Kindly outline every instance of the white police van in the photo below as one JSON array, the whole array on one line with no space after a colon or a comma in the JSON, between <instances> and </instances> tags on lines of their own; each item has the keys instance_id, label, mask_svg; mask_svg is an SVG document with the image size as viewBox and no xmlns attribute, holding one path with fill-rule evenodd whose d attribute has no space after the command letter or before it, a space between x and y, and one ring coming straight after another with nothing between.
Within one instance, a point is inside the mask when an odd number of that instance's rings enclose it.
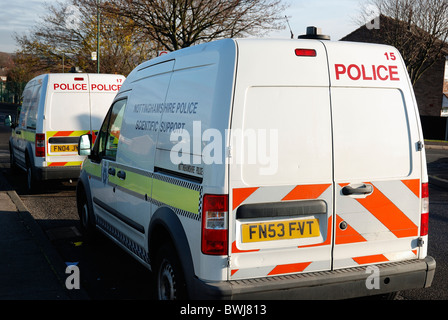
<instances>
[{"instance_id":1,"label":"white police van","mask_svg":"<svg viewBox=\"0 0 448 320\"><path fill-rule=\"evenodd\" d=\"M35 77L26 84L23 94L23 102L16 122L12 124L12 134L9 142L11 167L19 167L27 172L27 187L31 192L39 181L57 179L71 179L78 178L80 172L81 164L85 157L78 156L77 145L80 135L88 133L93 133L97 131L110 105L125 79L123 75L103 74L81 74L67 73L65 74L45 74Z\"/></svg>"},{"instance_id":2,"label":"white police van","mask_svg":"<svg viewBox=\"0 0 448 320\"><path fill-rule=\"evenodd\" d=\"M407 289L430 287L435 270L435 260L428 255L428 181L422 132L416 102L403 60L397 50L390 46L326 41L312 39L292 40L225 39L176 51L141 64L126 79L108 113L93 147L89 135L81 136L78 152L90 155L84 162L77 189L78 208L84 231L90 235L99 229L152 271L156 277L159 299L197 298L206 299L291 299L307 298L330 299L385 294Z\"/></svg>"}]
</instances>

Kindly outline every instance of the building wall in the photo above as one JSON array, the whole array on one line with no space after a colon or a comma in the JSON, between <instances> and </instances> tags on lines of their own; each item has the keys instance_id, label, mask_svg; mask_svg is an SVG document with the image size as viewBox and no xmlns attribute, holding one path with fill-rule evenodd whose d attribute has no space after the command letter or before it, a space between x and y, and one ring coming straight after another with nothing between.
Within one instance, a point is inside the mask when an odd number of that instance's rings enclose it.
<instances>
[{"instance_id":1,"label":"building wall","mask_svg":"<svg viewBox=\"0 0 448 320\"><path fill-rule=\"evenodd\" d=\"M421 117L422 116L435 116L440 117L441 113L443 94L445 59L438 61L422 75L420 79L414 84L414 89Z\"/></svg>"},{"instance_id":2,"label":"building wall","mask_svg":"<svg viewBox=\"0 0 448 320\"><path fill-rule=\"evenodd\" d=\"M414 90L419 108L420 116L427 116L440 117L442 107L445 63L445 59L443 58L426 71L414 85ZM366 26L362 26L340 40L343 41L367 42L371 43L384 43L382 40L382 36L385 27L387 29L390 22L389 18L381 16L381 29L367 29Z\"/></svg>"}]
</instances>

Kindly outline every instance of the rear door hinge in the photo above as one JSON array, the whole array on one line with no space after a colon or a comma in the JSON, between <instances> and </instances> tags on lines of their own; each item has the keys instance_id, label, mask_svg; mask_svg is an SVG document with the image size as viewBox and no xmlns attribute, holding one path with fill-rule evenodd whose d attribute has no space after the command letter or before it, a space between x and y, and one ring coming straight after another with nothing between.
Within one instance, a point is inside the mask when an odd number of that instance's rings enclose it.
<instances>
[{"instance_id":1,"label":"rear door hinge","mask_svg":"<svg viewBox=\"0 0 448 320\"><path fill-rule=\"evenodd\" d=\"M423 238L419 237L417 240L417 247L423 247L424 243L424 242Z\"/></svg>"},{"instance_id":2,"label":"rear door hinge","mask_svg":"<svg viewBox=\"0 0 448 320\"><path fill-rule=\"evenodd\" d=\"M422 151L424 147L424 145L423 141L418 141L417 144L417 151Z\"/></svg>"}]
</instances>

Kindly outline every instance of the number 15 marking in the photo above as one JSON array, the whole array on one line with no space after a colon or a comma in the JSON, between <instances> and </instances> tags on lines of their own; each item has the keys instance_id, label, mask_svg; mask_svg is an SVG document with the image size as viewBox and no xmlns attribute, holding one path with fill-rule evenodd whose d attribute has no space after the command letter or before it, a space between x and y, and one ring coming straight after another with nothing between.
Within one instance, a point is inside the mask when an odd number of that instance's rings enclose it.
<instances>
[{"instance_id":1,"label":"number 15 marking","mask_svg":"<svg viewBox=\"0 0 448 320\"><path fill-rule=\"evenodd\" d=\"M396 60L395 54L392 52L388 53L387 51L384 55L385 55L387 60Z\"/></svg>"}]
</instances>

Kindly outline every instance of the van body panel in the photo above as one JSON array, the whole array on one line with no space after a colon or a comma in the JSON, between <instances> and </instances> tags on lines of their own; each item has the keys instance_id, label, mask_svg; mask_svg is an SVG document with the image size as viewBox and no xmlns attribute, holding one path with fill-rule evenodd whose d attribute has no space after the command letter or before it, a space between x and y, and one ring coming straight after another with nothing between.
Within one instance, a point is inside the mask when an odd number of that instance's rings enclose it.
<instances>
[{"instance_id":1,"label":"van body panel","mask_svg":"<svg viewBox=\"0 0 448 320\"><path fill-rule=\"evenodd\" d=\"M427 254L427 235L420 236L422 205L422 184L428 182L418 111L403 61L395 49L387 46L341 43L313 40L226 39L179 50L143 63L132 71L120 89L103 124L93 150L110 144L114 147L86 159L83 168L92 178L88 180L97 226L146 266L152 269L157 249L154 245L176 235L171 231L162 232L151 222L176 215L176 228L183 227L182 241L188 241L188 246L179 246L177 238L171 241L178 250L188 248L189 253L176 253L183 258L191 256L191 264L184 270L190 297L245 298L288 298L315 297L328 289L328 297L352 297L372 294L365 285L367 275L358 267L378 265L386 277L400 283L380 289L379 293L430 285L436 263ZM225 231L227 252L214 254L203 251L203 235L213 229ZM228 199L227 205L210 208L209 199ZM116 106L121 104L122 108L114 113Z\"/></svg>"},{"instance_id":2,"label":"van body panel","mask_svg":"<svg viewBox=\"0 0 448 320\"><path fill-rule=\"evenodd\" d=\"M146 199L151 199L153 190L154 164L158 131L157 130L161 120L161 115L158 111L165 99L173 67L174 61L167 62L148 67L139 71L133 80L132 93L127 95L127 106L123 117L124 121L121 130L116 162L111 162L110 166L119 171L125 172L127 178L121 179L117 176L110 176L110 182L117 186L116 190L110 195L114 197L115 209L119 212L126 212L127 216L139 227L131 226L125 221L120 220L110 221L117 230L127 230L128 237L139 247L148 250L148 241L147 234L143 230L148 229L155 204ZM149 260L145 254L144 259Z\"/></svg>"},{"instance_id":3,"label":"van body panel","mask_svg":"<svg viewBox=\"0 0 448 320\"><path fill-rule=\"evenodd\" d=\"M314 41L292 42L274 40L268 48L263 41L249 40L238 40L238 77L236 82L231 129L233 136L230 145L232 155L229 178L230 184L229 193L232 212L229 227L231 248L230 257L229 279L255 278L293 272L330 270L333 229L333 186L332 143L329 83L326 52L322 43ZM266 204L287 205L295 201L295 206L287 216L258 217L235 219L242 205L249 207L256 204ZM315 211L311 210L301 216L297 213L306 201L322 201L325 205L325 210ZM296 56L295 49L311 49L316 51L316 57ZM276 240L283 233L291 234L290 238ZM316 230L314 234L306 234L311 227ZM252 242L251 235L258 241Z\"/></svg>"},{"instance_id":4,"label":"van body panel","mask_svg":"<svg viewBox=\"0 0 448 320\"><path fill-rule=\"evenodd\" d=\"M43 119L43 113L39 111L42 104L46 93L46 85L47 79L42 75L31 80L25 87L23 94L23 100L21 110L22 110L17 121L17 127L13 129L10 139L13 155L16 160L18 165L25 166L27 146L31 148L28 142L34 142L36 129L37 125L41 130L41 123L37 119Z\"/></svg>"},{"instance_id":5,"label":"van body panel","mask_svg":"<svg viewBox=\"0 0 448 320\"><path fill-rule=\"evenodd\" d=\"M11 147L16 164L25 169L32 165L34 178L38 180L74 178L79 177L80 165L85 157L79 156L77 152L77 144L80 135L87 133L96 133L107 110L124 81L124 77L120 75L93 74L44 74L33 79L26 85L23 95L23 103L17 126L12 132ZM38 143L43 145L43 150L39 156L35 155L35 146L36 134L44 135L44 140ZM29 163L25 162L28 156Z\"/></svg>"},{"instance_id":6,"label":"van body panel","mask_svg":"<svg viewBox=\"0 0 448 320\"><path fill-rule=\"evenodd\" d=\"M333 128L334 154L334 180L336 185L335 202L335 242L333 256L335 269L368 264L418 258L420 249L418 245L421 209L421 184L426 181L422 173L422 167L427 165L417 145L422 139L417 120L415 116L412 89L409 85L407 71L397 50L388 46L339 43L328 43L326 46L329 58ZM359 188L365 185L372 189L368 192L345 194L344 188Z\"/></svg>"}]
</instances>

